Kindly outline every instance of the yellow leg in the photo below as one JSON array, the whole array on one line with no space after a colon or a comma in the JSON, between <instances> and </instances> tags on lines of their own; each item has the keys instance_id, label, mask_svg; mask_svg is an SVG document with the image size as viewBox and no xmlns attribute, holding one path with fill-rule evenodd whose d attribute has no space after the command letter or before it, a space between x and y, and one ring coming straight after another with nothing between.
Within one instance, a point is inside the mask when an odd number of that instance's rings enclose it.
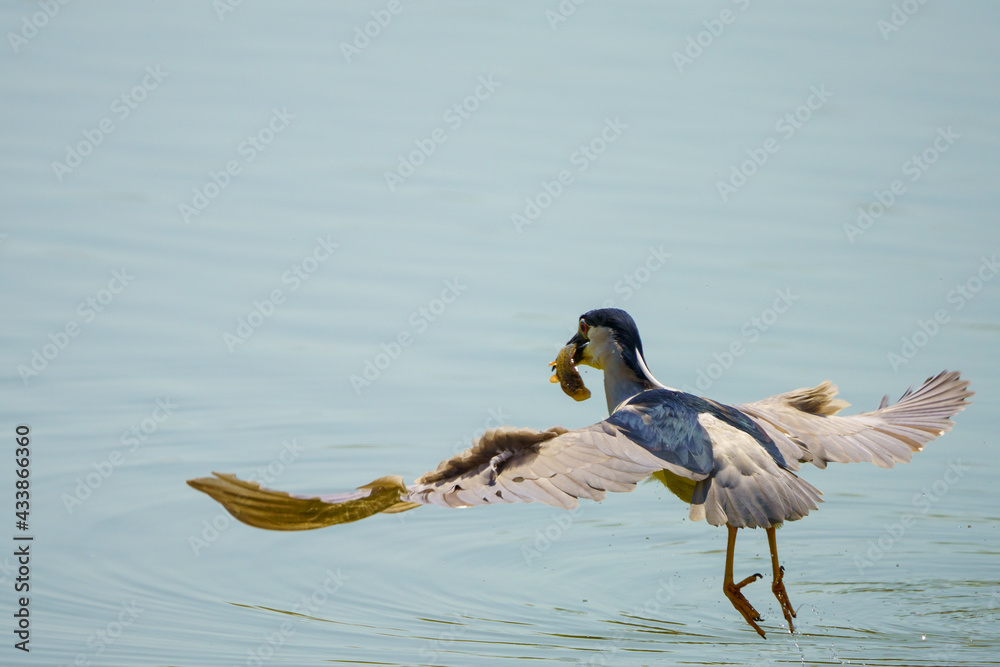
<instances>
[{"instance_id":1,"label":"yellow leg","mask_svg":"<svg viewBox=\"0 0 1000 667\"><path fill-rule=\"evenodd\" d=\"M766 529L771 557L773 572L773 578L772 591L780 603L784 616L788 623L790 632L794 632L794 627L792 619L796 615L788 598L783 582L783 574L784 568L779 565L776 543L776 529L773 527Z\"/></svg>"},{"instance_id":2,"label":"yellow leg","mask_svg":"<svg viewBox=\"0 0 1000 667\"><path fill-rule=\"evenodd\" d=\"M737 584L734 583L733 574L734 553L737 528L728 526L728 539L724 585L724 592L736 609L741 613L744 618L757 632L760 636L766 638L765 633L756 622L761 620L759 614L740 591L745 586L763 576L759 573L749 576Z\"/></svg>"}]
</instances>

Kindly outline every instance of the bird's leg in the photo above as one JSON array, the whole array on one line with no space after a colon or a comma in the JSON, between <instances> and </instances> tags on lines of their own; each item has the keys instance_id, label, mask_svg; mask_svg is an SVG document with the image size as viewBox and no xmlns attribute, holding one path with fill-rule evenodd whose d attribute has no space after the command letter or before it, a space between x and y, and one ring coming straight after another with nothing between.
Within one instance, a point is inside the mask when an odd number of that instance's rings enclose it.
<instances>
[{"instance_id":1,"label":"bird's leg","mask_svg":"<svg viewBox=\"0 0 1000 667\"><path fill-rule=\"evenodd\" d=\"M728 541L724 582L724 592L737 610L742 614L744 618L757 632L761 637L766 638L765 634L757 623L761 618L759 614L740 591L746 585L753 582L762 577L760 573L749 576L737 584L734 583L733 574L734 551L737 528L727 525L728 531Z\"/></svg>"},{"instance_id":2,"label":"bird's leg","mask_svg":"<svg viewBox=\"0 0 1000 667\"><path fill-rule=\"evenodd\" d=\"M792 619L796 615L788 598L786 590L783 583L783 574L784 568L779 565L776 543L776 527L771 527L766 529L771 557L773 572L773 578L772 591L780 603L784 616L788 623L790 632L794 632L794 627Z\"/></svg>"}]
</instances>

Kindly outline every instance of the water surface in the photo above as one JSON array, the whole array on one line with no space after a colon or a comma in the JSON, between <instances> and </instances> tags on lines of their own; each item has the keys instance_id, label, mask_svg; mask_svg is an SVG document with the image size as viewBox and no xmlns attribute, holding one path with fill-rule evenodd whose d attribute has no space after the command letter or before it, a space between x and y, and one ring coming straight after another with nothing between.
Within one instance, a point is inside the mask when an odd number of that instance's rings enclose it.
<instances>
[{"instance_id":1,"label":"water surface","mask_svg":"<svg viewBox=\"0 0 1000 667\"><path fill-rule=\"evenodd\" d=\"M387 21L388 3L241 3L229 13L209 3L69 4L43 22L38 3L7 3L0 11L4 33L36 33L8 42L0 75L0 203L2 427L11 437L18 422L32 426L32 652L3 648L2 664L198 665L319 664L755 664L977 665L995 662L1000 604L995 446L1000 308L995 278L1000 14L991 4L925 3L894 31L892 3L839 2L829 7L718 1L693 3L585 3L560 22L558 3L406 3ZM541 506L419 511L308 533L267 533L238 524L183 481L219 469L299 492L347 490L390 472L411 480L497 422L535 427L588 425L607 416L597 372L584 373L595 399L575 404L548 382L548 365L584 310L614 303L638 321L651 368L663 382L735 403L830 379L862 410L947 367L965 372L978 395L953 432L895 471L860 465L802 471L826 496L821 511L781 529L779 544L799 632L788 635L766 580L746 590L766 618L767 642L746 626L721 593L725 532L686 520L687 507L653 484L569 514ZM765 535L748 531L738 542L737 575L768 569ZM2 607L13 614L12 557L2 558ZM342 48L379 17L386 22L358 53ZM0 488L2 507L13 507L13 473Z\"/></svg>"}]
</instances>

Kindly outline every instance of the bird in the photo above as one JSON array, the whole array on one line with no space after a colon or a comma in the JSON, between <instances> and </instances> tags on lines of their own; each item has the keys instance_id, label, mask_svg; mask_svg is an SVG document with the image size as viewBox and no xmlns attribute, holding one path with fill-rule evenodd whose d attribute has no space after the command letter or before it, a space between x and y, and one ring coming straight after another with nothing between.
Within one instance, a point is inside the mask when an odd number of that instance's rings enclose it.
<instances>
[{"instance_id":1,"label":"bird","mask_svg":"<svg viewBox=\"0 0 1000 667\"><path fill-rule=\"evenodd\" d=\"M399 475L384 476L351 492L308 496L273 490L224 472L189 480L188 485L213 497L237 520L259 528L284 531L307 530L360 520L380 513L393 514L428 505L456 508L536 501L567 510L576 508L580 499L602 501L608 492L630 492L645 480L657 480L689 506L689 519L727 528L728 537L722 591L746 622L764 639L760 615L741 590L763 576L759 572L736 582L733 572L737 531L761 528L766 532L772 569L772 591L792 632L796 615L784 585L784 570L777 553L776 528L804 517L822 502L820 490L796 474L803 462L824 469L828 463L869 462L886 469L908 461L929 442L954 427L951 418L968 405L973 394L959 372L944 371L907 390L895 404L885 396L876 410L847 416L837 414L850 404L836 397L839 389L829 380L745 404L728 405L663 385L649 372L636 322L624 309L600 308L582 314L566 349L573 367L583 365L602 371L609 418L577 430L557 426L542 430L505 426L487 431L466 450L442 462L407 486Z\"/></svg>"}]
</instances>

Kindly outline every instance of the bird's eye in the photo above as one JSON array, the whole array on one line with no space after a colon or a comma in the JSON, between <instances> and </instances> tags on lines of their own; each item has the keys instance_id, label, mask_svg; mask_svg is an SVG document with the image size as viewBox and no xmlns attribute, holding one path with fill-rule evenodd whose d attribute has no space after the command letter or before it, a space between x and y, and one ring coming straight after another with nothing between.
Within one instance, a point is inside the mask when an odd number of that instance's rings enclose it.
<instances>
[{"instance_id":1,"label":"bird's eye","mask_svg":"<svg viewBox=\"0 0 1000 667\"><path fill-rule=\"evenodd\" d=\"M579 323L579 329L580 333L585 334L586 334L589 328L587 324L584 320L581 319Z\"/></svg>"}]
</instances>

